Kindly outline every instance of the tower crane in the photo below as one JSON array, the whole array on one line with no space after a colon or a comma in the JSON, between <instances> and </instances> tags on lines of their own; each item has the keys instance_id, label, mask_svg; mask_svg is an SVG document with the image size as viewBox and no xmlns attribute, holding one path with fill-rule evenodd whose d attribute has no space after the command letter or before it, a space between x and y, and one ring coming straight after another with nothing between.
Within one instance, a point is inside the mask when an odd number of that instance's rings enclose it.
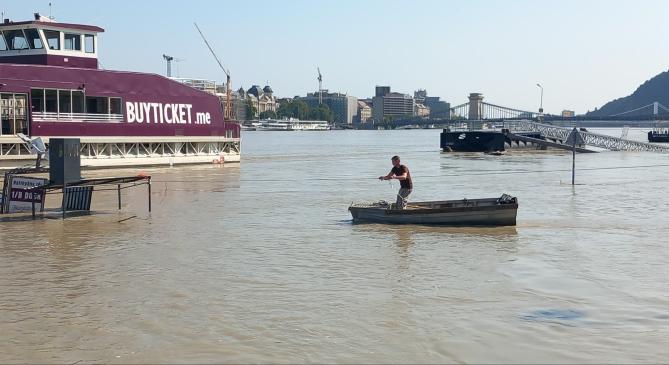
<instances>
[{"instance_id":1,"label":"tower crane","mask_svg":"<svg viewBox=\"0 0 669 365\"><path fill-rule=\"evenodd\" d=\"M224 115L224 119L231 120L233 115L232 110L232 100L231 83L231 79L229 70L225 68L220 60L215 53L197 24L198 23L194 23L197 30L201 36L205 44L210 51L220 67L226 75L226 97Z\"/></svg>"},{"instance_id":2,"label":"tower crane","mask_svg":"<svg viewBox=\"0 0 669 365\"><path fill-rule=\"evenodd\" d=\"M164 54L163 53L163 58L166 62L167 66L166 76L169 77L171 77L171 63L174 59L174 57Z\"/></svg>"}]
</instances>

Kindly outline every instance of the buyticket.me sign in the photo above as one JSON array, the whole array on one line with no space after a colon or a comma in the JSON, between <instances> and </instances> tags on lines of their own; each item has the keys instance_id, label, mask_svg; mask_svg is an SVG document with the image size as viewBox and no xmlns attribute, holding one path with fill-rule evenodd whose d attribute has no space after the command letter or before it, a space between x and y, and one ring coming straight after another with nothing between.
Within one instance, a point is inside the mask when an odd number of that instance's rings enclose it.
<instances>
[{"instance_id":1,"label":"buyticket.me sign","mask_svg":"<svg viewBox=\"0 0 669 365\"><path fill-rule=\"evenodd\" d=\"M128 123L151 124L211 124L211 116L209 112L193 112L192 104L137 102L126 102L126 114Z\"/></svg>"}]
</instances>

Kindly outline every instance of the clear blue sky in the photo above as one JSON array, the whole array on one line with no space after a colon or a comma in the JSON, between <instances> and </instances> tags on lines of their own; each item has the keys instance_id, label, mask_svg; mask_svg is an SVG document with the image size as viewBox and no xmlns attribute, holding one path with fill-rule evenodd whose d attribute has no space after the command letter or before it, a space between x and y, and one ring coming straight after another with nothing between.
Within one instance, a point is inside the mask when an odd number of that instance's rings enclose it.
<instances>
[{"instance_id":1,"label":"clear blue sky","mask_svg":"<svg viewBox=\"0 0 669 365\"><path fill-rule=\"evenodd\" d=\"M669 1L414 1L377 0L293 1L202 1L180 2L150 0L112 2L68 0L52 2L56 21L99 25L105 29L100 41L101 62L104 68L165 73L163 53L184 59L179 65L180 76L224 80L224 76L196 32L192 22L197 22L232 75L233 87L270 84L278 96L303 95L318 88L316 66L320 66L324 76L324 87L359 97L372 97L375 85L390 85L394 91L410 93L419 88L427 89L428 95L439 96L455 105L465 102L469 92L482 92L487 102L528 110L537 110L539 102L538 82L544 86L544 109L555 114L567 108L582 113L615 98L628 95L642 82L669 68L666 16L669 12ZM48 15L48 1L1 1L0 10L13 20L28 20L36 10Z\"/></svg>"}]
</instances>

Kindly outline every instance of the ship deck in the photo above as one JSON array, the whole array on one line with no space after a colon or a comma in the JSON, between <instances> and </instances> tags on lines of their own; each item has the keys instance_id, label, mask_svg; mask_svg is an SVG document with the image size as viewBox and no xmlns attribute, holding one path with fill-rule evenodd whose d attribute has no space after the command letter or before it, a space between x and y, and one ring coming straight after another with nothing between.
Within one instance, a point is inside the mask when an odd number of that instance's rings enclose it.
<instances>
[{"instance_id":1,"label":"ship deck","mask_svg":"<svg viewBox=\"0 0 669 365\"><path fill-rule=\"evenodd\" d=\"M240 139L220 136L134 136L112 137L90 137L64 136L58 138L79 138L81 143L81 161L82 167L113 167L147 165L166 165L181 164L235 162L240 162ZM19 138L15 136L0 136L0 169L17 167L25 165L28 160L35 160L35 155L31 153L28 146ZM48 145L49 137L42 137L43 141Z\"/></svg>"}]
</instances>

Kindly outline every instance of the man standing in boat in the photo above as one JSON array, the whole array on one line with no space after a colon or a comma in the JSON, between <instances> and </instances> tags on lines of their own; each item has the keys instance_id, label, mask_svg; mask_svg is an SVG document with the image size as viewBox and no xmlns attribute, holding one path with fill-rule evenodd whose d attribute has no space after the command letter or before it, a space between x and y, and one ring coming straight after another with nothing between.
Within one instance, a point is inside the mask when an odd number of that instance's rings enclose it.
<instances>
[{"instance_id":1,"label":"man standing in boat","mask_svg":"<svg viewBox=\"0 0 669 365\"><path fill-rule=\"evenodd\" d=\"M408 200L408 196L412 193L413 185L410 172L407 166L401 164L399 156L393 156L391 160L393 165L393 167L387 176L380 176L378 180L387 180L396 179L400 181L400 188L397 197L396 205L397 209L405 209Z\"/></svg>"}]
</instances>

